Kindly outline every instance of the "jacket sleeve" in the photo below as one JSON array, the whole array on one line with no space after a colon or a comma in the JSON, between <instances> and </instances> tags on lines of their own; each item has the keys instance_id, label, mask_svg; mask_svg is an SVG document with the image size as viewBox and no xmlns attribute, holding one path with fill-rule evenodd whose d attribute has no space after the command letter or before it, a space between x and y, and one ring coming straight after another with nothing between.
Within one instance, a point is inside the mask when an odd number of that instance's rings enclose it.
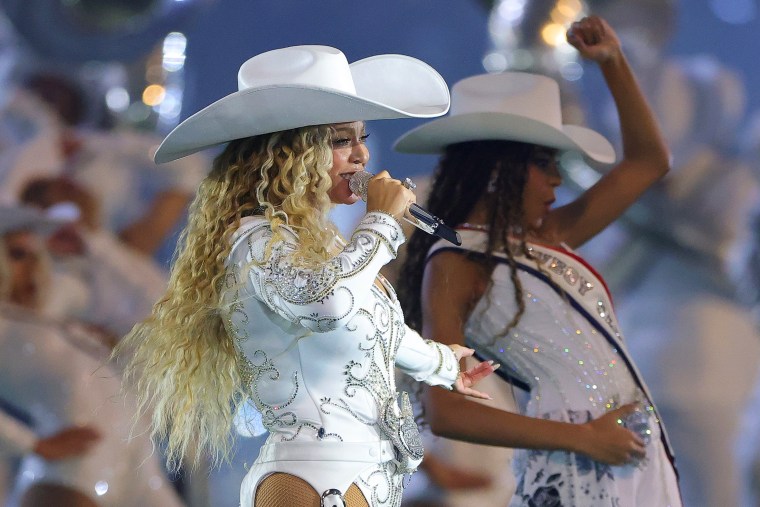
<instances>
[{"instance_id":1,"label":"jacket sleeve","mask_svg":"<svg viewBox=\"0 0 760 507\"><path fill-rule=\"evenodd\" d=\"M350 240L337 255L317 265L305 266L294 262L293 256L299 238L291 231L286 233L287 239L268 246L273 234L266 220L260 220L234 243L230 259L241 270L247 270L254 296L265 303L270 309L289 321L299 324L315 332L326 332L345 326L371 293L371 287L382 266L396 257L398 248L405 240L401 227L393 217L383 212L369 212L354 230Z\"/></svg>"},{"instance_id":2,"label":"jacket sleeve","mask_svg":"<svg viewBox=\"0 0 760 507\"><path fill-rule=\"evenodd\" d=\"M405 332L398 350L396 358L396 365L400 370L418 380L434 386L442 386L451 389L459 374L459 365L451 348L443 344L429 340L425 340L415 331L405 325Z\"/></svg>"}]
</instances>

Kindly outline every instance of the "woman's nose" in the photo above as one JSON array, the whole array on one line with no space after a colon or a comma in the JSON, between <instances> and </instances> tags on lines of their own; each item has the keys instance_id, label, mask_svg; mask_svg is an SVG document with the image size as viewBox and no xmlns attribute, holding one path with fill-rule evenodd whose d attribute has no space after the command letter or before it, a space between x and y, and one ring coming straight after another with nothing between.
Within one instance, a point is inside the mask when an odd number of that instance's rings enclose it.
<instances>
[{"instance_id":1,"label":"woman's nose","mask_svg":"<svg viewBox=\"0 0 760 507\"><path fill-rule=\"evenodd\" d=\"M352 163L366 165L369 159L369 151L364 143L354 143L353 145L350 162Z\"/></svg>"}]
</instances>

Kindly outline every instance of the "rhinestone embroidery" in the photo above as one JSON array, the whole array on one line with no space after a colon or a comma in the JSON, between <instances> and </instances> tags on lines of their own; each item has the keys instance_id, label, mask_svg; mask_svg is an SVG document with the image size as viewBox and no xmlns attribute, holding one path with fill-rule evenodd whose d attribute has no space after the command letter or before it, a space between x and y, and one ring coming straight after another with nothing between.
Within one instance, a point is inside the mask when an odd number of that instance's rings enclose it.
<instances>
[{"instance_id":1,"label":"rhinestone embroidery","mask_svg":"<svg viewBox=\"0 0 760 507\"><path fill-rule=\"evenodd\" d=\"M499 326L510 321L515 312L514 289L508 266L502 263L493 271L490 292L478 302L466 324L465 331L469 344L488 358L501 362L503 369L525 383L531 393L523 412L531 416L561 421L583 423L624 403L639 401L649 415L650 429L659 436L658 417L642 383L638 382L635 367L627 361L625 347L618 329L612 306L601 279L588 279L594 272L571 256L529 244L527 257L515 249L526 308L518 326L505 335ZM526 502L535 500L532 494L545 487L550 477L564 484L562 499L571 498L574 505L595 503L591 495L604 495L613 503L617 501L612 483L615 478L609 468L599 467L583 456L571 453L539 451L516 451L516 469L526 471L519 480L517 497ZM643 460L638 466L647 466Z\"/></svg>"},{"instance_id":2,"label":"rhinestone embroidery","mask_svg":"<svg viewBox=\"0 0 760 507\"><path fill-rule=\"evenodd\" d=\"M251 399L261 413L263 424L278 441L346 441L341 422L349 418L380 440L389 440L379 428L378 419L383 405L396 400L395 356L406 333L399 304L391 287L385 284L388 295L371 283L357 282L369 265L379 254L395 256L403 234L395 219L382 213L368 213L339 255L314 268L292 262L293 245L286 240L272 245L268 260L264 260L267 243L273 235L265 220L246 229L247 237L238 239L240 246L233 248L223 303L226 327L240 348L239 360L241 375L251 394ZM326 364L324 375L335 375L334 389L327 383L320 385L317 397L301 384L303 380L293 358L298 357L299 341L323 339L320 332L351 333L349 357L343 363L333 362ZM394 461L387 461L364 472L355 480L363 486L372 507L399 507L401 498L402 477ZM290 343L264 343L256 330L264 307L272 309L272 323L293 333ZM406 438L412 441L413 433L410 427L404 427ZM313 358L301 356L296 361L307 362ZM270 400L284 398L276 404Z\"/></svg>"}]
</instances>

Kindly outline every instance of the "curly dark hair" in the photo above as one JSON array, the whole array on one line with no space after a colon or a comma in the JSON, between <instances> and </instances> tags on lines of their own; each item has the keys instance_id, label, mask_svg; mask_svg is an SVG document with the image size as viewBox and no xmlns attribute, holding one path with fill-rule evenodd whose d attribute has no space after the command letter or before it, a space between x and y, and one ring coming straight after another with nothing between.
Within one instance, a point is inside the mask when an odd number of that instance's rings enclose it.
<instances>
[{"instance_id":1,"label":"curly dark hair","mask_svg":"<svg viewBox=\"0 0 760 507\"><path fill-rule=\"evenodd\" d=\"M518 311L503 332L515 326L524 312L524 303L516 266L511 248L506 248L508 237L520 240L519 247L527 254L522 227L523 213L523 191L527 180L528 164L536 149L537 145L513 141L490 140L465 142L449 145L435 170L426 208L449 225L463 224L483 195L490 199L487 223L489 233L485 257L477 256L480 262L484 259L489 270L495 266L495 260L491 254L496 251L507 253ZM422 329L421 287L428 251L438 238L415 229L406 249L406 257L397 282L398 294L407 324L418 331Z\"/></svg>"}]
</instances>

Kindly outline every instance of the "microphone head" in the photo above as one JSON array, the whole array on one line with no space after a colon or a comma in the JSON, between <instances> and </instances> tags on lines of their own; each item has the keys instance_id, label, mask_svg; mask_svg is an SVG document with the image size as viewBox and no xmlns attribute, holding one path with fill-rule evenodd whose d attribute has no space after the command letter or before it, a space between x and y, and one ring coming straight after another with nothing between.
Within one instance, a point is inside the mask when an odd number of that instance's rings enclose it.
<instances>
[{"instance_id":1,"label":"microphone head","mask_svg":"<svg viewBox=\"0 0 760 507\"><path fill-rule=\"evenodd\" d=\"M365 202L367 198L368 181L375 175L361 169L352 175L349 180L349 188L354 194L362 198Z\"/></svg>"}]
</instances>

